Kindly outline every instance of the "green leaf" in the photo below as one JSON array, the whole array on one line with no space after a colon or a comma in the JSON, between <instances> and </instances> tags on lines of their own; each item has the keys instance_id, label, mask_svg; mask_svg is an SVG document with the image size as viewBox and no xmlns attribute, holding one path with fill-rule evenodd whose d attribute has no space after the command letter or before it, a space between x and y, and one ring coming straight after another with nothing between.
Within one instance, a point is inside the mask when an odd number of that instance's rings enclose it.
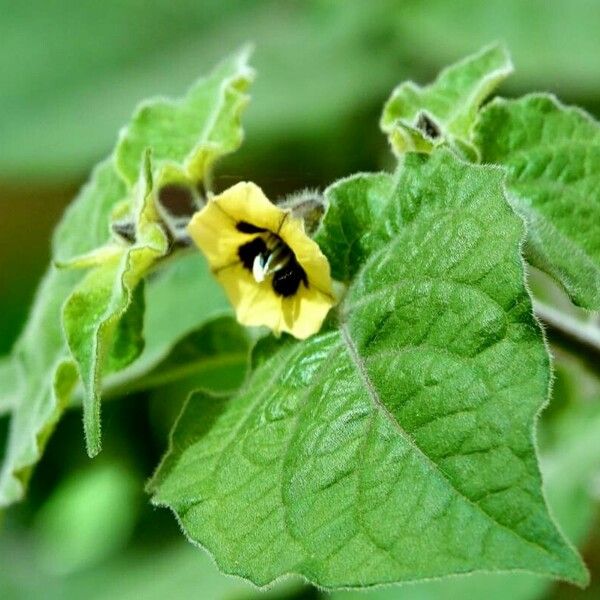
<instances>
[{"instance_id":1,"label":"green leaf","mask_svg":"<svg viewBox=\"0 0 600 600\"><path fill-rule=\"evenodd\" d=\"M84 380L86 413L85 421L90 453L99 449L99 388L101 371L121 368L142 350L143 290L136 287L153 264L155 256L164 254L164 237L153 214L149 218L148 231L139 238L140 245L129 248L111 241L111 219L117 209L123 212L132 202L133 191L121 179L115 168L113 159L108 159L98 166L57 229L53 243L54 262L63 266L95 267L87 276L76 270L50 268L37 294L29 321L12 354L20 372L24 374L16 401L2 390L1 398L15 405L11 421L7 450L0 477L0 505L7 505L22 498L29 475L64 408L69 402L79 370ZM140 356L141 363L136 376L152 367L182 335L209 319L228 310L223 293L215 291L204 261L194 262L194 270L185 271L186 277L199 279L197 284L185 281L174 298L172 288L160 290L169 277L156 276L149 286L149 298L154 301L154 290L161 306L150 311L145 328L148 348ZM210 114L197 114L197 122L203 124L200 134L209 132L208 137L201 137L193 164L199 168L200 154L207 160L202 164L205 171L219 153L232 151L241 140L239 113L243 105L237 87L241 80L230 73L229 83L212 92L225 101L210 106ZM173 162L166 164L164 153L172 147L174 162L181 148L168 134L179 135L181 129L161 130L167 137L160 144L155 131L145 130L137 123L132 126L132 138L125 129L119 149L129 140L156 143L162 166L157 181L165 181L184 167ZM241 53L234 62L246 75L249 71ZM63 304L69 349L60 326ZM133 150L126 154L128 169L137 159ZM191 303L186 309L176 305L181 299ZM195 110L207 108L199 103ZM191 264L183 255L179 260ZM148 197L146 207L152 212ZM189 110L182 115L189 119Z\"/></svg>"},{"instance_id":2,"label":"green leaf","mask_svg":"<svg viewBox=\"0 0 600 600\"><path fill-rule=\"evenodd\" d=\"M64 300L79 278L79 273L59 271L51 266L40 285L26 327L15 345L12 355L21 375L19 394L12 411L8 439L0 476L0 506L5 506L21 499L32 470L69 399L77 380L77 372L64 344L60 323L61 308Z\"/></svg>"},{"instance_id":3,"label":"green leaf","mask_svg":"<svg viewBox=\"0 0 600 600\"><path fill-rule=\"evenodd\" d=\"M116 389L115 393L136 391L164 387L175 382L179 387L187 388L188 393L200 387L212 389L210 383L215 377L224 379L224 389L233 390L241 383L238 372L243 376L248 363L251 341L246 329L242 328L234 319L228 316L214 318L181 339L173 346L166 357L153 367L150 371L138 378L127 378L129 382Z\"/></svg>"},{"instance_id":4,"label":"green leaf","mask_svg":"<svg viewBox=\"0 0 600 600\"><path fill-rule=\"evenodd\" d=\"M600 471L600 405L596 396L593 403L587 405L585 410L575 407L559 419L561 432L550 447L543 449L541 463L548 502L556 519L566 534L580 546L586 543L586 538L594 524L600 502L598 496L594 495L593 484ZM402 586L382 588L370 593L369 600L446 600L450 598L484 598L488 600L536 600L551 597L548 593L551 582L536 576L523 573L504 574L480 574ZM365 595L357 592L338 592L331 596L332 600L358 600ZM559 355L558 365L562 371L566 366L573 376L577 375L577 369L572 369L570 364ZM545 412L540 424L543 433L549 423ZM581 394L581 386L575 393Z\"/></svg>"},{"instance_id":5,"label":"green leaf","mask_svg":"<svg viewBox=\"0 0 600 600\"><path fill-rule=\"evenodd\" d=\"M232 312L221 287L216 281L200 253L192 252L169 262L150 277L146 283L145 342L143 351L136 361L123 370L107 374L104 386L108 394L119 395L123 390L138 389L140 385L146 386L143 378L150 372L157 373L160 365L186 336L191 335L204 324Z\"/></svg>"},{"instance_id":6,"label":"green leaf","mask_svg":"<svg viewBox=\"0 0 600 600\"><path fill-rule=\"evenodd\" d=\"M91 252L108 240L110 236L110 217L117 203L126 199L128 194L127 188L116 172L112 159L108 158L99 164L93 171L89 181L82 189L77 197L67 209L61 221L54 232L52 249L54 262L65 263L80 255L84 255Z\"/></svg>"},{"instance_id":7,"label":"green leaf","mask_svg":"<svg viewBox=\"0 0 600 600\"><path fill-rule=\"evenodd\" d=\"M175 344L168 356L147 374L114 391L117 393L130 393L131 391L150 390L151 411L153 430L166 441L183 404L191 393L200 388L217 393L231 393L239 388L248 372L250 350L252 346L252 341L247 329L242 327L231 316L216 318L190 333Z\"/></svg>"},{"instance_id":8,"label":"green leaf","mask_svg":"<svg viewBox=\"0 0 600 600\"><path fill-rule=\"evenodd\" d=\"M0 401L0 416L10 412L18 403L18 388L20 381L20 376L16 363L11 355L0 357L0 380L1 384Z\"/></svg>"},{"instance_id":9,"label":"green leaf","mask_svg":"<svg viewBox=\"0 0 600 600\"><path fill-rule=\"evenodd\" d=\"M588 309L600 309L600 125L580 109L562 106L553 96L535 94L516 100L496 100L483 110L476 127L475 140L480 152L482 162L499 163L507 168L510 198L515 208L526 220L528 228L527 258L531 263L549 274L562 284L575 303Z\"/></svg>"},{"instance_id":10,"label":"green leaf","mask_svg":"<svg viewBox=\"0 0 600 600\"><path fill-rule=\"evenodd\" d=\"M159 165L165 162L180 164L192 182L205 181L216 159L238 149L244 139L241 124L241 115L250 98L245 92L253 78L253 70L247 65L249 50L245 49L223 62L205 79L200 80L181 101L172 101L161 99L149 101L141 105L136 112L131 123L121 134L116 150L116 163L118 171L129 185L133 185L137 179L145 149L152 148L154 161Z\"/></svg>"},{"instance_id":11,"label":"green leaf","mask_svg":"<svg viewBox=\"0 0 600 600\"><path fill-rule=\"evenodd\" d=\"M38 289L26 326L11 354L15 368L19 374L19 385L12 400L14 409L11 419L7 449L0 476L0 507L22 499L33 466L37 461L62 412L68 403L77 379L77 371L66 346L61 326L62 305L83 276L80 272L57 270L53 265L48 270ZM109 235L108 216L116 204L123 199L126 192L125 187L118 178L110 160L100 163L65 214L53 237L53 254L56 262L69 261L75 256L87 253L106 242ZM3 388L2 399L6 395Z\"/></svg>"},{"instance_id":12,"label":"green leaf","mask_svg":"<svg viewBox=\"0 0 600 600\"><path fill-rule=\"evenodd\" d=\"M381 245L385 235L376 224L396 191L392 176L384 173L376 174L358 174L339 181L327 188L324 194L328 208L315 238L329 261L333 278L342 281L350 281L372 251Z\"/></svg>"},{"instance_id":13,"label":"green leaf","mask_svg":"<svg viewBox=\"0 0 600 600\"><path fill-rule=\"evenodd\" d=\"M67 299L63 311L63 325L68 346L77 364L84 390L84 427L88 454L94 457L100 450L100 411L101 377L104 369L119 370L136 358L142 350L143 341L141 337L143 305L143 295L132 305L137 287L149 270L169 250L169 241L160 221L155 207L151 165L147 159L139 184L134 214L136 236L133 244L123 247L116 246L115 250L121 252L117 259L104 262L89 272Z\"/></svg>"},{"instance_id":14,"label":"green leaf","mask_svg":"<svg viewBox=\"0 0 600 600\"><path fill-rule=\"evenodd\" d=\"M434 147L444 142L463 150L469 157L474 154L471 144L471 130L481 103L513 70L509 55L503 46L493 45L443 70L432 84L422 88L410 81L402 83L392 93L384 108L380 123L382 129L388 136L392 149L398 156L410 151L430 153Z\"/></svg>"},{"instance_id":15,"label":"green leaf","mask_svg":"<svg viewBox=\"0 0 600 600\"><path fill-rule=\"evenodd\" d=\"M135 223L135 243L125 248L114 243L70 261L72 265L86 266L98 259L101 264L88 274L66 303L63 318L68 345L78 365L84 388L84 425L88 452L92 457L100 451L100 417L101 379L103 371L123 369L142 352L143 303L131 304L136 288L157 261L166 255L170 246L155 205L155 199L161 187L175 178L187 180L193 186L206 181L216 159L237 149L242 141L241 114L249 98L244 92L251 82L252 72L247 65L248 51L244 50L225 61L207 78L197 83L187 96L179 102L162 100L148 102L139 108L130 124L122 131L115 153L116 169L129 186L139 184ZM143 157L149 147L152 151L152 165L144 164ZM156 186L152 181L152 170L155 174ZM124 322L123 318L129 314L133 317Z\"/></svg>"},{"instance_id":16,"label":"green leaf","mask_svg":"<svg viewBox=\"0 0 600 600\"><path fill-rule=\"evenodd\" d=\"M362 264L338 310L338 326L300 343L289 340L254 371L244 388L229 400L198 393L190 397L173 432L170 449L153 483L153 502L173 509L188 536L211 551L221 569L264 585L285 574L298 573L323 587L358 586L478 571L525 570L583 583L588 575L578 556L558 532L545 507L533 438L536 415L545 402L549 383L548 355L526 291L520 249L524 228L503 199L501 170L464 164L447 152L436 152L430 157L408 154L398 177L393 200L379 218L389 237Z\"/></svg>"}]
</instances>

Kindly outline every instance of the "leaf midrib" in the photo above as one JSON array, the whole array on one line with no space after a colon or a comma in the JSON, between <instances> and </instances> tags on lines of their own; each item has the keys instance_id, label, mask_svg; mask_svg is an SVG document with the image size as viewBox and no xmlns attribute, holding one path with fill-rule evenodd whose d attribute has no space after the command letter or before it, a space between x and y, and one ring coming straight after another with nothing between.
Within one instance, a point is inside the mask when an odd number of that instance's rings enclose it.
<instances>
[{"instance_id":1,"label":"leaf midrib","mask_svg":"<svg viewBox=\"0 0 600 600\"><path fill-rule=\"evenodd\" d=\"M383 414L401 437L419 457L423 460L462 498L471 506L493 522L499 527L536 549L541 550L544 554L556 559L556 555L546 548L531 540L524 537L518 532L499 522L496 518L466 496L458 489L450 478L437 463L432 460L416 443L410 435L402 426L386 406L380 397L378 392L371 380L363 360L350 334L347 323L341 323L340 328L340 338L351 362L354 366L375 408Z\"/></svg>"}]
</instances>

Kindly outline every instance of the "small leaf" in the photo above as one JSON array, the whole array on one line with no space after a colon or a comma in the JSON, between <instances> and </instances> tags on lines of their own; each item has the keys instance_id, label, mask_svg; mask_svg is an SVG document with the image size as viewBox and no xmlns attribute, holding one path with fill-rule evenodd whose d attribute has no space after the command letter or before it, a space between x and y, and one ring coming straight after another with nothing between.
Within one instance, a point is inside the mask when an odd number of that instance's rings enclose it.
<instances>
[{"instance_id":1,"label":"small leaf","mask_svg":"<svg viewBox=\"0 0 600 600\"><path fill-rule=\"evenodd\" d=\"M181 164L191 181L205 181L216 159L238 149L244 139L240 120L242 112L250 99L245 92L253 78L253 71L248 65L249 49L244 49L223 62L206 78L199 81L181 101L171 101L162 99L152 100L141 105L134 116L131 124L122 131L116 150L116 163L118 171L129 185L133 185L137 178L145 148L152 148L154 161L160 165L164 162Z\"/></svg>"},{"instance_id":2,"label":"small leaf","mask_svg":"<svg viewBox=\"0 0 600 600\"><path fill-rule=\"evenodd\" d=\"M174 509L188 537L209 549L222 569L264 585L285 574L298 573L321 586L331 588L413 580L458 573L520 569L583 583L588 576L578 556L560 535L545 508L533 438L535 417L546 400L550 378L547 352L526 291L520 249L524 229L503 198L501 170L463 164L447 152L436 152L429 158L413 154L406 156L393 199L377 219L388 235L361 266L338 310L338 326L302 342L287 341L252 373L245 387L229 400L198 393L190 398L174 428L170 449L153 483L154 503Z\"/></svg>"},{"instance_id":3,"label":"small leaf","mask_svg":"<svg viewBox=\"0 0 600 600\"><path fill-rule=\"evenodd\" d=\"M421 87L409 81L401 84L393 91L383 110L380 126L388 136L393 151L398 155L411 151L429 153L436 146L444 142L456 147L469 156L474 155L471 143L471 130L479 107L485 99L513 70L509 55L503 46L495 45L484 49L443 70L432 84Z\"/></svg>"},{"instance_id":4,"label":"small leaf","mask_svg":"<svg viewBox=\"0 0 600 600\"><path fill-rule=\"evenodd\" d=\"M575 303L589 309L600 309L600 125L582 110L563 106L552 96L536 94L517 100L496 100L483 110L476 127L475 138L483 162L497 163L507 167L509 196L514 207L526 220L528 227L526 254L529 261L561 283Z\"/></svg>"}]
</instances>

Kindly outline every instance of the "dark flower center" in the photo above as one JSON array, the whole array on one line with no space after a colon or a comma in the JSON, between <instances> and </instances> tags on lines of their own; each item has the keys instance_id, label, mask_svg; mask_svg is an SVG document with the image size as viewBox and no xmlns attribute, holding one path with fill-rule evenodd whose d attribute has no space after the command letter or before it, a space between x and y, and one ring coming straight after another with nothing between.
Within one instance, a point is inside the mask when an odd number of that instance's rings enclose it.
<instances>
[{"instance_id":1,"label":"dark flower center","mask_svg":"<svg viewBox=\"0 0 600 600\"><path fill-rule=\"evenodd\" d=\"M276 294L285 297L289 297L296 294L301 283L308 287L308 280L305 272L298 262L293 252L279 236L263 228L258 227L241 220L236 226L239 232L258 235L238 248L238 256L244 267L252 273L257 282L263 281L266 277L271 276L271 285Z\"/></svg>"}]
</instances>

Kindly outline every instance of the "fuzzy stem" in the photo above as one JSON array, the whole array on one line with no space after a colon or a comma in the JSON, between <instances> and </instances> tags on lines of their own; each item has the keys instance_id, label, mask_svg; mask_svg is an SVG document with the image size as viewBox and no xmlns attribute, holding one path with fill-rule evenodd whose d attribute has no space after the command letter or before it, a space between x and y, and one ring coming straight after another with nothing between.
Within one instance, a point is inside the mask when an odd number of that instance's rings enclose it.
<instances>
[{"instance_id":1,"label":"fuzzy stem","mask_svg":"<svg viewBox=\"0 0 600 600\"><path fill-rule=\"evenodd\" d=\"M555 308L537 300L534 300L534 311L541 321L550 327L556 330L572 341L578 344L592 349L596 352L600 354L600 328L595 320L591 319L587 322L579 320Z\"/></svg>"}]
</instances>

